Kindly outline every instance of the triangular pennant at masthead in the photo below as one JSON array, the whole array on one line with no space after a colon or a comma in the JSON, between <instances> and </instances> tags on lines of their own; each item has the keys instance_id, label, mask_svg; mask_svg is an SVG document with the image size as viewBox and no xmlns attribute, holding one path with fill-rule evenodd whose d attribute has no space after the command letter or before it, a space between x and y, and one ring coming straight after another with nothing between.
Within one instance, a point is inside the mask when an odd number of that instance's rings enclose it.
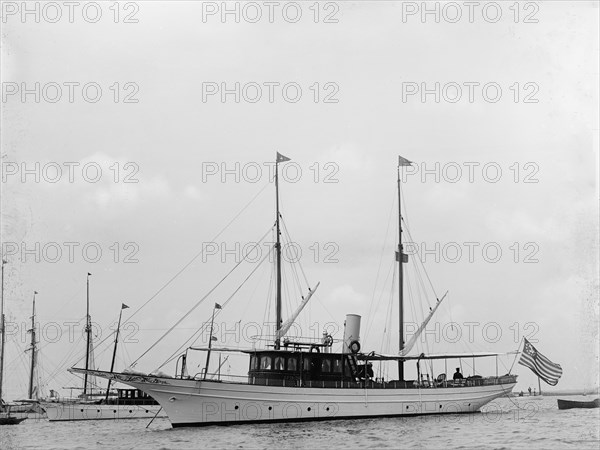
<instances>
[{"instance_id":1,"label":"triangular pennant at masthead","mask_svg":"<svg viewBox=\"0 0 600 450\"><path fill-rule=\"evenodd\" d=\"M283 155L278 152L276 154L276 162L279 163L283 162L290 161L290 158L287 157Z\"/></svg>"},{"instance_id":2,"label":"triangular pennant at masthead","mask_svg":"<svg viewBox=\"0 0 600 450\"><path fill-rule=\"evenodd\" d=\"M398 156L399 160L398 165L401 166L409 166L413 163L412 162L406 159L401 156Z\"/></svg>"}]
</instances>

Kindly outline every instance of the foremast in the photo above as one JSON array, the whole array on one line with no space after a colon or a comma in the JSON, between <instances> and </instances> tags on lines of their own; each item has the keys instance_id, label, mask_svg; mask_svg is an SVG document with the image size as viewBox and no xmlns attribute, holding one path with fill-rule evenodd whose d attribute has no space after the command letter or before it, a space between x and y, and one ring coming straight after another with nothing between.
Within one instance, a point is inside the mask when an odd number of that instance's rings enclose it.
<instances>
[{"instance_id":1,"label":"foremast","mask_svg":"<svg viewBox=\"0 0 600 450\"><path fill-rule=\"evenodd\" d=\"M402 354L405 346L404 337L404 327L403 274L403 264L408 262L408 255L403 253L402 234L402 220L401 197L401 171L403 166L410 166L411 162L400 156L399 157L397 171L398 208L398 230L399 234L398 239L398 249L396 252L396 260L398 261L399 279L399 353ZM398 360L398 366L399 380L404 382L404 365L403 360Z\"/></svg>"},{"instance_id":2,"label":"foremast","mask_svg":"<svg viewBox=\"0 0 600 450\"><path fill-rule=\"evenodd\" d=\"M276 155L275 170L276 213L276 241L275 245L276 261L276 316L275 333L274 348L279 351L281 344L281 338L279 332L282 326L282 313L281 309L282 301L281 265L281 253L280 230L279 194L278 169L278 164L291 160L277 152Z\"/></svg>"},{"instance_id":3,"label":"foremast","mask_svg":"<svg viewBox=\"0 0 600 450\"><path fill-rule=\"evenodd\" d=\"M87 273L86 293L86 325L85 329L86 335L86 350L85 367L86 371L84 375L83 395L84 399L87 393L88 377L89 364L91 345L91 322L89 310L89 278L91 275L91 273Z\"/></svg>"}]
</instances>

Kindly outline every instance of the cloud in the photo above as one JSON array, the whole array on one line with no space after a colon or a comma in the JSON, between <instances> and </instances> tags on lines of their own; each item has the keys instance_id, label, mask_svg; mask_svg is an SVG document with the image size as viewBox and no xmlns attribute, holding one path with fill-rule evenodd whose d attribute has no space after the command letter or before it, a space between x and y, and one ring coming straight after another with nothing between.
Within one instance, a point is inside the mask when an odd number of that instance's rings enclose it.
<instances>
[{"instance_id":1,"label":"cloud","mask_svg":"<svg viewBox=\"0 0 600 450\"><path fill-rule=\"evenodd\" d=\"M102 152L96 152L77 161L46 161L40 163L40 181L39 186L50 191L58 189L70 189L85 203L91 202L96 206L103 208L115 207L121 205L130 205L161 199L169 198L172 194L172 188L164 175L158 175L150 176L138 162L126 156L115 156ZM64 195L64 192L59 193L51 192L57 195Z\"/></svg>"},{"instance_id":2,"label":"cloud","mask_svg":"<svg viewBox=\"0 0 600 450\"><path fill-rule=\"evenodd\" d=\"M160 176L145 181L138 184L114 184L107 186L97 187L88 197L92 199L96 205L103 207L113 206L125 203L129 204L152 200L158 198L165 199L169 197L171 193L171 189L167 180Z\"/></svg>"},{"instance_id":3,"label":"cloud","mask_svg":"<svg viewBox=\"0 0 600 450\"><path fill-rule=\"evenodd\" d=\"M328 295L324 302L325 304L330 305L334 308L338 306L343 306L343 310L349 313L358 311L366 308L368 304L366 296L356 291L353 286L345 284L335 287Z\"/></svg>"},{"instance_id":4,"label":"cloud","mask_svg":"<svg viewBox=\"0 0 600 450\"><path fill-rule=\"evenodd\" d=\"M199 200L203 199L203 196L201 192L197 187L192 185L189 185L185 187L184 192L184 196L189 199L194 200Z\"/></svg>"}]
</instances>

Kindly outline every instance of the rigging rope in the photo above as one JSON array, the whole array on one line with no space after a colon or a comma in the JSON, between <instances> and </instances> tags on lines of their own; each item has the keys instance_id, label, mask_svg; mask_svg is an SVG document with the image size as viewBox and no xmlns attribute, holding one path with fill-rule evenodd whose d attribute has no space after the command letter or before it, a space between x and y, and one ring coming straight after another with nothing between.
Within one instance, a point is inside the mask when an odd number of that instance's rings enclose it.
<instances>
[{"instance_id":1,"label":"rigging rope","mask_svg":"<svg viewBox=\"0 0 600 450\"><path fill-rule=\"evenodd\" d=\"M302 265L300 262L301 253L300 255L297 255L297 262L300 269L304 278L304 280L307 286L307 288L310 288L310 284L307 277L305 273ZM287 228L287 226L285 222L281 216L281 220L280 222L283 226L284 233L289 243L293 243L291 236ZM300 281L298 279L298 286L302 287L301 286ZM296 277L298 278L297 274ZM292 265L294 264L293 262Z\"/></svg>"},{"instance_id":2,"label":"rigging rope","mask_svg":"<svg viewBox=\"0 0 600 450\"><path fill-rule=\"evenodd\" d=\"M265 308L263 314L263 325L269 322L269 312L272 311L271 305L274 291L276 272L275 264L272 264L271 266L269 286L268 291L267 300L265 303ZM262 340L264 331L264 326L260 328L260 337ZM275 248L271 247L269 254L273 254Z\"/></svg>"},{"instance_id":3,"label":"rigging rope","mask_svg":"<svg viewBox=\"0 0 600 450\"><path fill-rule=\"evenodd\" d=\"M171 327L149 348L129 366L134 368L138 361L157 345L161 341L169 334L199 306L210 295L232 274L241 264L241 263L245 261L245 256L237 263L234 266L218 283L211 289L182 317ZM271 230L269 227L269 230L263 235L259 241L257 241L250 251L253 251L256 246L261 242ZM246 255L250 254L248 252Z\"/></svg>"},{"instance_id":4,"label":"rigging rope","mask_svg":"<svg viewBox=\"0 0 600 450\"><path fill-rule=\"evenodd\" d=\"M396 277L395 264L395 259L392 259L387 272L386 278L383 283L383 287L381 291L378 299L377 304L373 311L378 310L381 304L384 297L384 293L386 292L385 287L390 277L390 272L392 275L392 285L390 291L392 298L393 298L395 290L395 285L394 285ZM375 320L375 315L374 313L369 316L370 321L368 321L365 333L365 342L370 334L371 329L373 324Z\"/></svg>"},{"instance_id":5,"label":"rigging rope","mask_svg":"<svg viewBox=\"0 0 600 450\"><path fill-rule=\"evenodd\" d=\"M309 282L303 267L301 263L301 252L297 260L291 263L293 272L296 278L297 286L299 290L299 296L302 297L304 291L301 283L295 266L296 262L299 268L300 267L304 280L307 289L310 290L311 288L310 282ZM286 224L280 214L282 227L285 236L290 243L293 242L292 240ZM320 301L320 297L316 296L315 297L319 302L319 303L335 323L336 319L326 306L325 304ZM309 301L308 307L310 312L310 307L311 303ZM311 324L309 320L309 329Z\"/></svg>"},{"instance_id":6,"label":"rigging rope","mask_svg":"<svg viewBox=\"0 0 600 450\"><path fill-rule=\"evenodd\" d=\"M128 320L130 320L148 304L155 298L168 286L182 273L199 257L203 254L204 248L198 253L176 273L145 302L130 315ZM227 230L232 223L243 213L270 184L268 181L251 199L212 239L210 241L215 241L223 232Z\"/></svg>"},{"instance_id":7,"label":"rigging rope","mask_svg":"<svg viewBox=\"0 0 600 450\"><path fill-rule=\"evenodd\" d=\"M375 295L379 279L382 263L384 259L384 255L386 248L386 244L389 232L392 215L394 207L396 204L396 200L395 195L390 208L385 235L381 249L381 252L377 272L372 294L371 301L368 312L367 317L371 318L373 317L373 311L377 309L377 307L373 308L373 304L375 300ZM365 336L365 340L368 336L373 320L372 318L371 321L367 323L366 331ZM378 302L378 306L381 299L381 295ZM384 285L385 287L385 280ZM388 275L389 278L389 272ZM386 279L387 282L387 276Z\"/></svg>"},{"instance_id":8,"label":"rigging rope","mask_svg":"<svg viewBox=\"0 0 600 450\"><path fill-rule=\"evenodd\" d=\"M198 253L177 272L147 300L128 317L123 324L123 327L129 323L131 319L154 299L180 275L198 258L203 254L204 250L204 248ZM229 228L234 221L243 214L245 210L249 207L270 184L268 181L249 201L210 241L214 241ZM114 330L98 343L94 346L99 347L114 335ZM80 363L85 356L84 352L73 365L74 366ZM68 355L58 367L59 367L68 360L74 351L70 351ZM133 367L145 353L132 363L130 367ZM69 301L70 303L77 294L76 291ZM170 332L169 331L159 339L159 341ZM103 331L107 328L105 327L100 330ZM80 319L79 323L86 318ZM57 374L53 373L52 378ZM44 346L40 346L40 351Z\"/></svg>"},{"instance_id":9,"label":"rigging rope","mask_svg":"<svg viewBox=\"0 0 600 450\"><path fill-rule=\"evenodd\" d=\"M244 280L240 286L222 303L222 308L217 310L214 317L217 317L222 310L231 300L239 291L243 286L262 264L268 256L268 252L256 266L251 272ZM177 349L169 358L154 371L155 372L163 367L174 359L182 348L190 341L197 332L195 332L192 336L186 340L184 344ZM205 325L208 326L209 321L207 321L200 327L200 332ZM245 256L243 260L241 261L245 260Z\"/></svg>"}]
</instances>

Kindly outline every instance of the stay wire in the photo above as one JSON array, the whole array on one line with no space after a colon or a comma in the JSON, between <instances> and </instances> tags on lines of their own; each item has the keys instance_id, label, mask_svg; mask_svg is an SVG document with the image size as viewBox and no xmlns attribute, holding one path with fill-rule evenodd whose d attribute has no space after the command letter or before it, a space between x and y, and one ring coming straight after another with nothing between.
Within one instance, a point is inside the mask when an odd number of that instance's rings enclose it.
<instances>
[{"instance_id":1,"label":"stay wire","mask_svg":"<svg viewBox=\"0 0 600 450\"><path fill-rule=\"evenodd\" d=\"M199 252L187 263L147 300L131 314L128 320L130 320L165 289L199 257L204 253L204 248ZM253 203L256 199L270 184L268 181L251 199L210 241L214 241L229 228L232 223Z\"/></svg>"},{"instance_id":2,"label":"stay wire","mask_svg":"<svg viewBox=\"0 0 600 450\"><path fill-rule=\"evenodd\" d=\"M220 308L214 316L217 317L220 312L226 306L258 269L268 256L268 252L256 266L240 285L223 303L221 310ZM195 332L192 337L187 339L183 345L175 352L171 356L170 358L158 367L155 371L157 371L173 360L176 355L193 337L198 332ZM208 320L200 327L208 326Z\"/></svg>"},{"instance_id":3,"label":"stay wire","mask_svg":"<svg viewBox=\"0 0 600 450\"><path fill-rule=\"evenodd\" d=\"M194 311L202 304L204 300L210 296L241 264L246 259L242 258L239 262L235 264L233 268L211 289L182 317L171 327L149 348L132 363L129 367L135 367L138 361L143 357L149 352L170 333ZM253 249L261 242L272 229L270 228L253 247Z\"/></svg>"}]
</instances>

